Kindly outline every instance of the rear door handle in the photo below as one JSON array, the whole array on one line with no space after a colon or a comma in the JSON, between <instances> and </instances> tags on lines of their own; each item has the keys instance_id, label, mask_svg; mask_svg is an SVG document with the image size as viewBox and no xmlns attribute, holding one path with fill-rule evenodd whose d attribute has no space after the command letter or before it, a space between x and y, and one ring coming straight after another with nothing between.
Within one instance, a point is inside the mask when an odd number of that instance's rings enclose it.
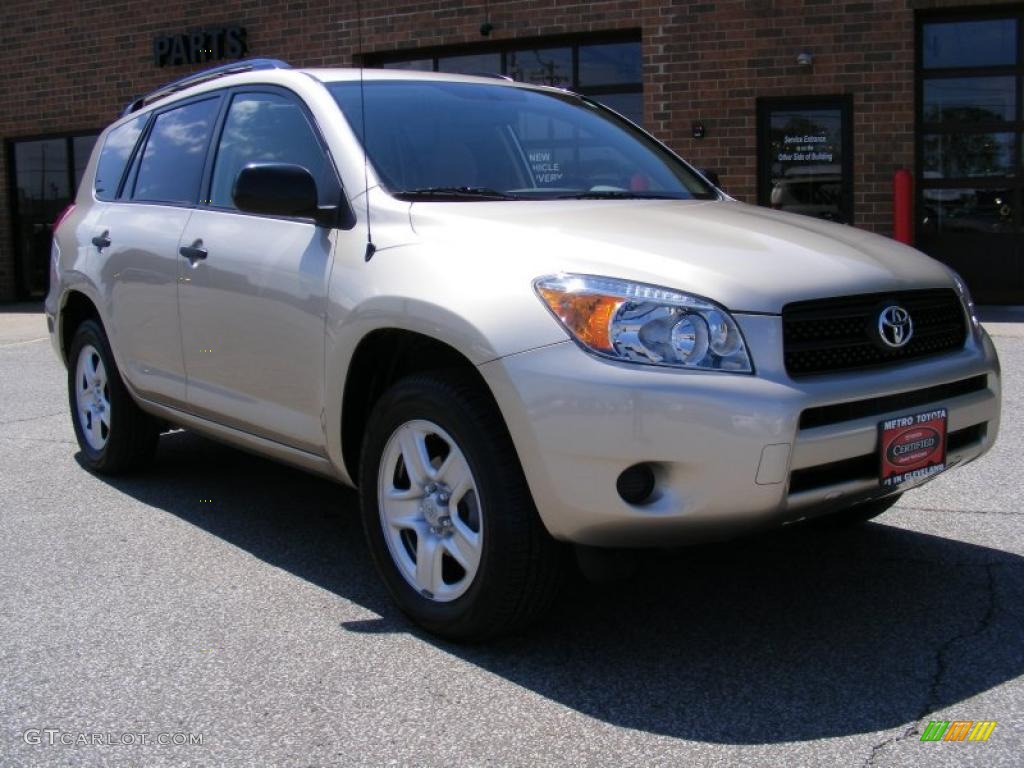
<instances>
[{"instance_id":1,"label":"rear door handle","mask_svg":"<svg viewBox=\"0 0 1024 768\"><path fill-rule=\"evenodd\" d=\"M111 245L111 241L109 237L109 230L105 230L102 234L94 236L91 241L94 246L99 250L109 247Z\"/></svg>"},{"instance_id":2,"label":"rear door handle","mask_svg":"<svg viewBox=\"0 0 1024 768\"><path fill-rule=\"evenodd\" d=\"M193 263L199 260L207 259L208 251L202 247L202 241L197 239L191 246L180 246L179 251L180 255L188 259Z\"/></svg>"}]
</instances>

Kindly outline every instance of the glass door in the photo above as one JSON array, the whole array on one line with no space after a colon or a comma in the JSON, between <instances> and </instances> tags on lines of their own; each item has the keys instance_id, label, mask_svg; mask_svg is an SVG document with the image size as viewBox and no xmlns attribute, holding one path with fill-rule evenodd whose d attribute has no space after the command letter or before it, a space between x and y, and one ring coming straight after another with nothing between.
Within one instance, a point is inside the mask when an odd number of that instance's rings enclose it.
<instances>
[{"instance_id":1,"label":"glass door","mask_svg":"<svg viewBox=\"0 0 1024 768\"><path fill-rule=\"evenodd\" d=\"M774 99L759 99L758 104L758 203L775 209L845 223L853 223L851 103L847 96Z\"/></svg>"},{"instance_id":2,"label":"glass door","mask_svg":"<svg viewBox=\"0 0 1024 768\"><path fill-rule=\"evenodd\" d=\"M22 299L41 299L48 292L49 264L53 221L72 200L89 158L96 134L78 136L14 141L11 145L13 192L13 213L17 294Z\"/></svg>"},{"instance_id":3,"label":"glass door","mask_svg":"<svg viewBox=\"0 0 1024 768\"><path fill-rule=\"evenodd\" d=\"M1020 40L1023 14L1003 11L986 14L927 16L919 18L917 64L917 183L916 218L918 247L962 273L979 302L1024 302L1024 267L1022 263L1022 128L1022 54Z\"/></svg>"}]
</instances>

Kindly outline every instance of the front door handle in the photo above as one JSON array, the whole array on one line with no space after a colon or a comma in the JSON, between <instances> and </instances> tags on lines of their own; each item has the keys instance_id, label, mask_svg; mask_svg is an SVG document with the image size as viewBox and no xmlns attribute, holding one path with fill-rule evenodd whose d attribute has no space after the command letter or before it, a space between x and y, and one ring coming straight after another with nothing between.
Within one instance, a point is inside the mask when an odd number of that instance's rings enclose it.
<instances>
[{"instance_id":1,"label":"front door handle","mask_svg":"<svg viewBox=\"0 0 1024 768\"><path fill-rule=\"evenodd\" d=\"M102 234L94 236L91 241L94 246L99 250L109 247L111 245L111 241L109 237L109 230L105 230Z\"/></svg>"},{"instance_id":2,"label":"front door handle","mask_svg":"<svg viewBox=\"0 0 1024 768\"><path fill-rule=\"evenodd\" d=\"M202 247L202 241L198 239L190 246L180 246L179 251L180 255L188 259L193 263L199 260L207 259L208 251Z\"/></svg>"}]
</instances>

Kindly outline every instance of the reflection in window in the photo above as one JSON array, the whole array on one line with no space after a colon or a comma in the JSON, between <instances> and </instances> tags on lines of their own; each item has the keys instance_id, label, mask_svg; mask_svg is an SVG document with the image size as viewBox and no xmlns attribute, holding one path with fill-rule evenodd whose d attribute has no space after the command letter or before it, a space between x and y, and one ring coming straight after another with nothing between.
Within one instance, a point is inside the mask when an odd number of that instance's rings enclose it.
<instances>
[{"instance_id":1,"label":"reflection in window","mask_svg":"<svg viewBox=\"0 0 1024 768\"><path fill-rule=\"evenodd\" d=\"M581 86L615 85L640 82L642 80L640 48L639 43L628 42L579 46L580 76L579 81Z\"/></svg>"},{"instance_id":2,"label":"reflection in window","mask_svg":"<svg viewBox=\"0 0 1024 768\"><path fill-rule=\"evenodd\" d=\"M122 176L131 154L149 115L142 115L112 130L106 137L99 159L94 184L95 195L101 200L113 200Z\"/></svg>"},{"instance_id":3,"label":"reflection in window","mask_svg":"<svg viewBox=\"0 0 1024 768\"><path fill-rule=\"evenodd\" d=\"M923 178L968 178L1009 175L1014 174L1014 133L950 133L925 135L923 139Z\"/></svg>"},{"instance_id":4,"label":"reflection in window","mask_svg":"<svg viewBox=\"0 0 1024 768\"><path fill-rule=\"evenodd\" d=\"M60 212L73 198L82 173L88 161L91 148L96 138L96 134L12 142L14 193L12 220L14 237L15 257L19 279L17 289L19 295L25 298L43 296L48 289L49 261L53 223Z\"/></svg>"},{"instance_id":5,"label":"reflection in window","mask_svg":"<svg viewBox=\"0 0 1024 768\"><path fill-rule=\"evenodd\" d=\"M197 199L207 143L220 99L207 99L164 112L157 117L144 149L136 183L133 199L164 202L187 203Z\"/></svg>"},{"instance_id":6,"label":"reflection in window","mask_svg":"<svg viewBox=\"0 0 1024 768\"><path fill-rule=\"evenodd\" d=\"M518 81L548 86L570 88L573 82L572 48L550 48L513 51L508 54L508 76Z\"/></svg>"},{"instance_id":7,"label":"reflection in window","mask_svg":"<svg viewBox=\"0 0 1024 768\"><path fill-rule=\"evenodd\" d=\"M939 22L922 25L922 60L924 68L943 68L1012 65L1017 62L1017 22L1013 19L998 19L994 20Z\"/></svg>"},{"instance_id":8,"label":"reflection in window","mask_svg":"<svg viewBox=\"0 0 1024 768\"><path fill-rule=\"evenodd\" d=\"M842 156L842 113L840 109L802 109L798 110L772 110L769 120L770 190L769 203L775 209L837 221L844 221L846 204L843 199Z\"/></svg>"},{"instance_id":9,"label":"reflection in window","mask_svg":"<svg viewBox=\"0 0 1024 768\"><path fill-rule=\"evenodd\" d=\"M413 60L401 60L388 63L386 68L393 69L416 71L433 71L433 59L417 59Z\"/></svg>"},{"instance_id":10,"label":"reflection in window","mask_svg":"<svg viewBox=\"0 0 1024 768\"><path fill-rule=\"evenodd\" d=\"M278 162L299 165L307 169L317 181L319 190L324 188L327 165L317 140L299 106L283 96L269 93L238 94L233 100L223 129L214 166L211 201L214 206L235 208L231 193L237 175L246 164L256 162Z\"/></svg>"},{"instance_id":11,"label":"reflection in window","mask_svg":"<svg viewBox=\"0 0 1024 768\"><path fill-rule=\"evenodd\" d=\"M517 81L569 89L597 99L641 126L643 121L642 75L641 43L634 41L566 44L550 47L523 48L512 43L505 43L488 52L435 58L408 59L409 54L402 54L393 59L387 56L371 56L373 64L380 67L469 74L503 74Z\"/></svg>"},{"instance_id":12,"label":"reflection in window","mask_svg":"<svg viewBox=\"0 0 1024 768\"><path fill-rule=\"evenodd\" d=\"M76 190L80 183L97 138L96 134L85 135L73 137L72 142L73 148L74 178Z\"/></svg>"},{"instance_id":13,"label":"reflection in window","mask_svg":"<svg viewBox=\"0 0 1024 768\"><path fill-rule=\"evenodd\" d=\"M964 122L986 122L1014 120L1016 108L1016 78L1012 76L984 77L928 79L923 82L923 98L924 120L928 122L953 121Z\"/></svg>"},{"instance_id":14,"label":"reflection in window","mask_svg":"<svg viewBox=\"0 0 1024 768\"><path fill-rule=\"evenodd\" d=\"M389 190L395 192L443 187L484 187L516 196L547 197L596 192L644 193L679 199L710 198L715 194L685 167L640 133L623 129L621 122L571 96L486 83L395 81L368 81L361 90L359 82L336 83L328 86L357 135L364 135L362 110L365 105L365 134L369 161Z\"/></svg>"},{"instance_id":15,"label":"reflection in window","mask_svg":"<svg viewBox=\"0 0 1024 768\"><path fill-rule=\"evenodd\" d=\"M643 125L643 93L607 94L599 95L592 98L617 112L638 125Z\"/></svg>"},{"instance_id":16,"label":"reflection in window","mask_svg":"<svg viewBox=\"0 0 1024 768\"><path fill-rule=\"evenodd\" d=\"M448 73L481 75L494 74L500 74L502 70L501 63L501 57L499 53L488 53L438 58L438 71Z\"/></svg>"},{"instance_id":17,"label":"reflection in window","mask_svg":"<svg viewBox=\"0 0 1024 768\"><path fill-rule=\"evenodd\" d=\"M922 229L927 233L1010 233L1014 231L1013 191L1008 189L927 189L922 191L923 210L921 214Z\"/></svg>"}]
</instances>

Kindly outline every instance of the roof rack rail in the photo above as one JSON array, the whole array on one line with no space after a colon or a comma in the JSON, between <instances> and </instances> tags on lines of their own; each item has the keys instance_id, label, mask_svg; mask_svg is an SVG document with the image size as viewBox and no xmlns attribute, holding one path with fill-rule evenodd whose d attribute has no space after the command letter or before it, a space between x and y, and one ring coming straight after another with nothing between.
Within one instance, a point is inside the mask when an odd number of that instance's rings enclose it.
<instances>
[{"instance_id":1,"label":"roof rack rail","mask_svg":"<svg viewBox=\"0 0 1024 768\"><path fill-rule=\"evenodd\" d=\"M123 117L137 111L147 105L174 93L197 84L232 74L251 71L275 69L291 69L290 65L282 60L266 58L253 58L233 62L199 71L165 84L150 92L135 99L126 106L120 115Z\"/></svg>"}]
</instances>

